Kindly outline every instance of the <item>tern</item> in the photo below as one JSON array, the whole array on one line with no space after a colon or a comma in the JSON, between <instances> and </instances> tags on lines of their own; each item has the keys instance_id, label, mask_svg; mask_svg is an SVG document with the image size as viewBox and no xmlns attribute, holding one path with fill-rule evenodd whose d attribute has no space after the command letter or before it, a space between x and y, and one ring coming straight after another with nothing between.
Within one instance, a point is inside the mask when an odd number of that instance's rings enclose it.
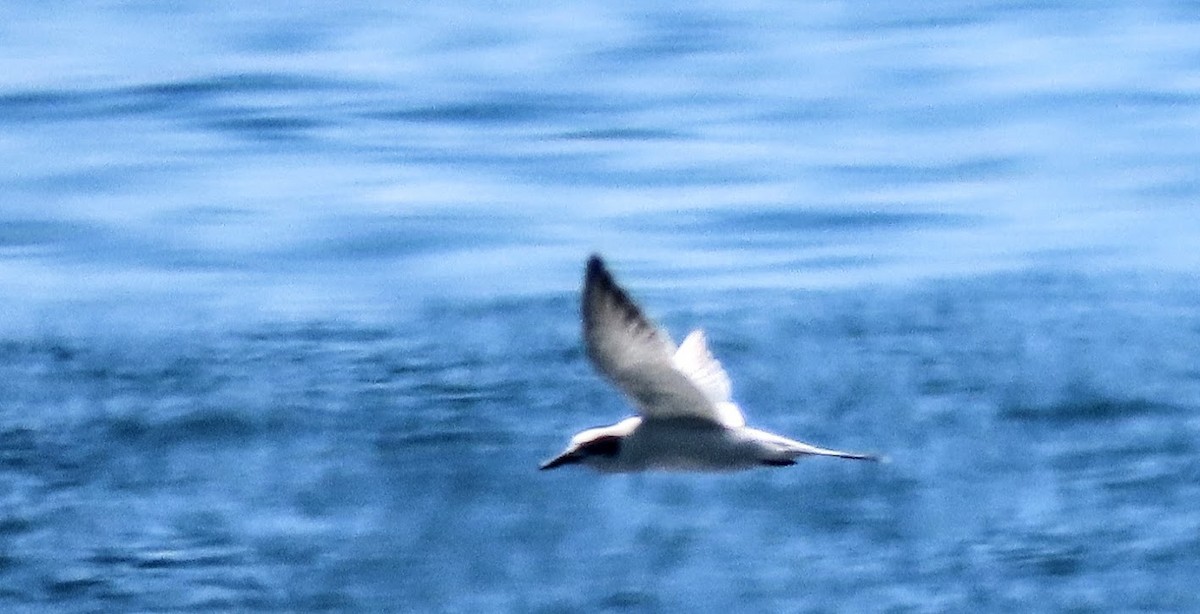
<instances>
[{"instance_id":1,"label":"tern","mask_svg":"<svg viewBox=\"0 0 1200 614\"><path fill-rule=\"evenodd\" d=\"M631 400L638 415L608 426L585 430L574 436L563 452L539 466L542 471L576 463L604 473L623 473L653 470L711 472L729 472L764 466L776 467L793 465L799 457L821 456L878 461L878 456L821 448L747 426L742 412L732 399L731 380L708 348L703 330L693 330L677 348L667 333L646 317L641 309L616 282L598 255L591 255L587 264L582 299L583 338L588 356L595 368Z\"/></svg>"}]
</instances>

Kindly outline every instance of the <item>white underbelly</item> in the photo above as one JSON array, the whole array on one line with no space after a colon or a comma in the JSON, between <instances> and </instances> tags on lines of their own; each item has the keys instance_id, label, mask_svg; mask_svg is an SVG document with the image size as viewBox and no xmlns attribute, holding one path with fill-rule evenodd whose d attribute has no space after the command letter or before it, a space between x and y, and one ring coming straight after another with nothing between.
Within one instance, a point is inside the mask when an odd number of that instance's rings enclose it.
<instances>
[{"instance_id":1,"label":"white underbelly","mask_svg":"<svg viewBox=\"0 0 1200 614\"><path fill-rule=\"evenodd\" d=\"M757 448L735 430L728 429L712 423L688 420L668 420L642 423L623 443L620 462L614 469L620 471L636 471L652 469L674 471L734 471L757 466L760 462Z\"/></svg>"}]
</instances>

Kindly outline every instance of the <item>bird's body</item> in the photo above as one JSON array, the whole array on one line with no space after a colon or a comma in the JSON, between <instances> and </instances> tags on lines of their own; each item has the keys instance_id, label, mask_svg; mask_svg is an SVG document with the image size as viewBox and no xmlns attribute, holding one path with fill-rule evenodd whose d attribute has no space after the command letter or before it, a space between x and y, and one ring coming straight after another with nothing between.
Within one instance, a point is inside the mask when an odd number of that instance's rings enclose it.
<instances>
[{"instance_id":1,"label":"bird's body","mask_svg":"<svg viewBox=\"0 0 1200 614\"><path fill-rule=\"evenodd\" d=\"M747 426L739 408L732 400L730 380L718 361L709 353L703 331L693 331L677 349L667 334L656 327L616 283L598 256L592 256L588 262L583 295L584 339L588 354L595 367L634 402L639 414L610 426L585 430L574 437L565 451L542 465L544 470L578 462L603 472L619 473L652 470L689 471L734 471L761 466L793 465L797 456L814 455L877 461L875 456L843 452L813 446Z\"/></svg>"}]
</instances>

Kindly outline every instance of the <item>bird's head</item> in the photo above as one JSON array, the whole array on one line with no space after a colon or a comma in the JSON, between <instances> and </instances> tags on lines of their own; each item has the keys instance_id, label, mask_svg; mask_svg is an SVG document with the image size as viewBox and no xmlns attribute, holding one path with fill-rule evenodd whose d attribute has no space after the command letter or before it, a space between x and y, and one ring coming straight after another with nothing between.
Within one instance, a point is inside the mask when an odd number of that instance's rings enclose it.
<instances>
[{"instance_id":1,"label":"bird's head","mask_svg":"<svg viewBox=\"0 0 1200 614\"><path fill-rule=\"evenodd\" d=\"M575 435L565 450L540 466L541 471L572 464L583 464L601 470L615 463L620 453L623 441L636 424L635 417L612 426L589 429Z\"/></svg>"}]
</instances>

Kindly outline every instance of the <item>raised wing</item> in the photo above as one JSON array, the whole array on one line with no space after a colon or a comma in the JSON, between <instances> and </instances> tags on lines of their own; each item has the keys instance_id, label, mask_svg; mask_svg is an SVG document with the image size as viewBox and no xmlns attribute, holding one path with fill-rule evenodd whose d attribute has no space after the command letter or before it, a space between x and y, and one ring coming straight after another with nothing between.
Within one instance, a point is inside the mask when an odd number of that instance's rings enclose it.
<instances>
[{"instance_id":1,"label":"raised wing","mask_svg":"<svg viewBox=\"0 0 1200 614\"><path fill-rule=\"evenodd\" d=\"M669 336L654 324L616 283L598 256L594 255L588 260L582 301L583 333L588 355L598 370L633 401L644 419L699 418L730 426L727 391L720 403L710 395L722 389L718 379L725 378L724 390L728 390L728 378L715 360L698 360L697 345L711 359L701 337L698 342L693 339L686 354L688 368L705 376L703 384L678 367L676 349ZM721 377L712 376L713 363ZM741 416L734 405L733 410L740 422Z\"/></svg>"},{"instance_id":2,"label":"raised wing","mask_svg":"<svg viewBox=\"0 0 1200 614\"><path fill-rule=\"evenodd\" d=\"M740 410L732 400L732 385L730 379L720 363L707 347L706 338L702 330L696 329L688 335L673 356L674 366L690 380L704 394L717 410L721 422L729 426L745 426L745 420Z\"/></svg>"}]
</instances>

